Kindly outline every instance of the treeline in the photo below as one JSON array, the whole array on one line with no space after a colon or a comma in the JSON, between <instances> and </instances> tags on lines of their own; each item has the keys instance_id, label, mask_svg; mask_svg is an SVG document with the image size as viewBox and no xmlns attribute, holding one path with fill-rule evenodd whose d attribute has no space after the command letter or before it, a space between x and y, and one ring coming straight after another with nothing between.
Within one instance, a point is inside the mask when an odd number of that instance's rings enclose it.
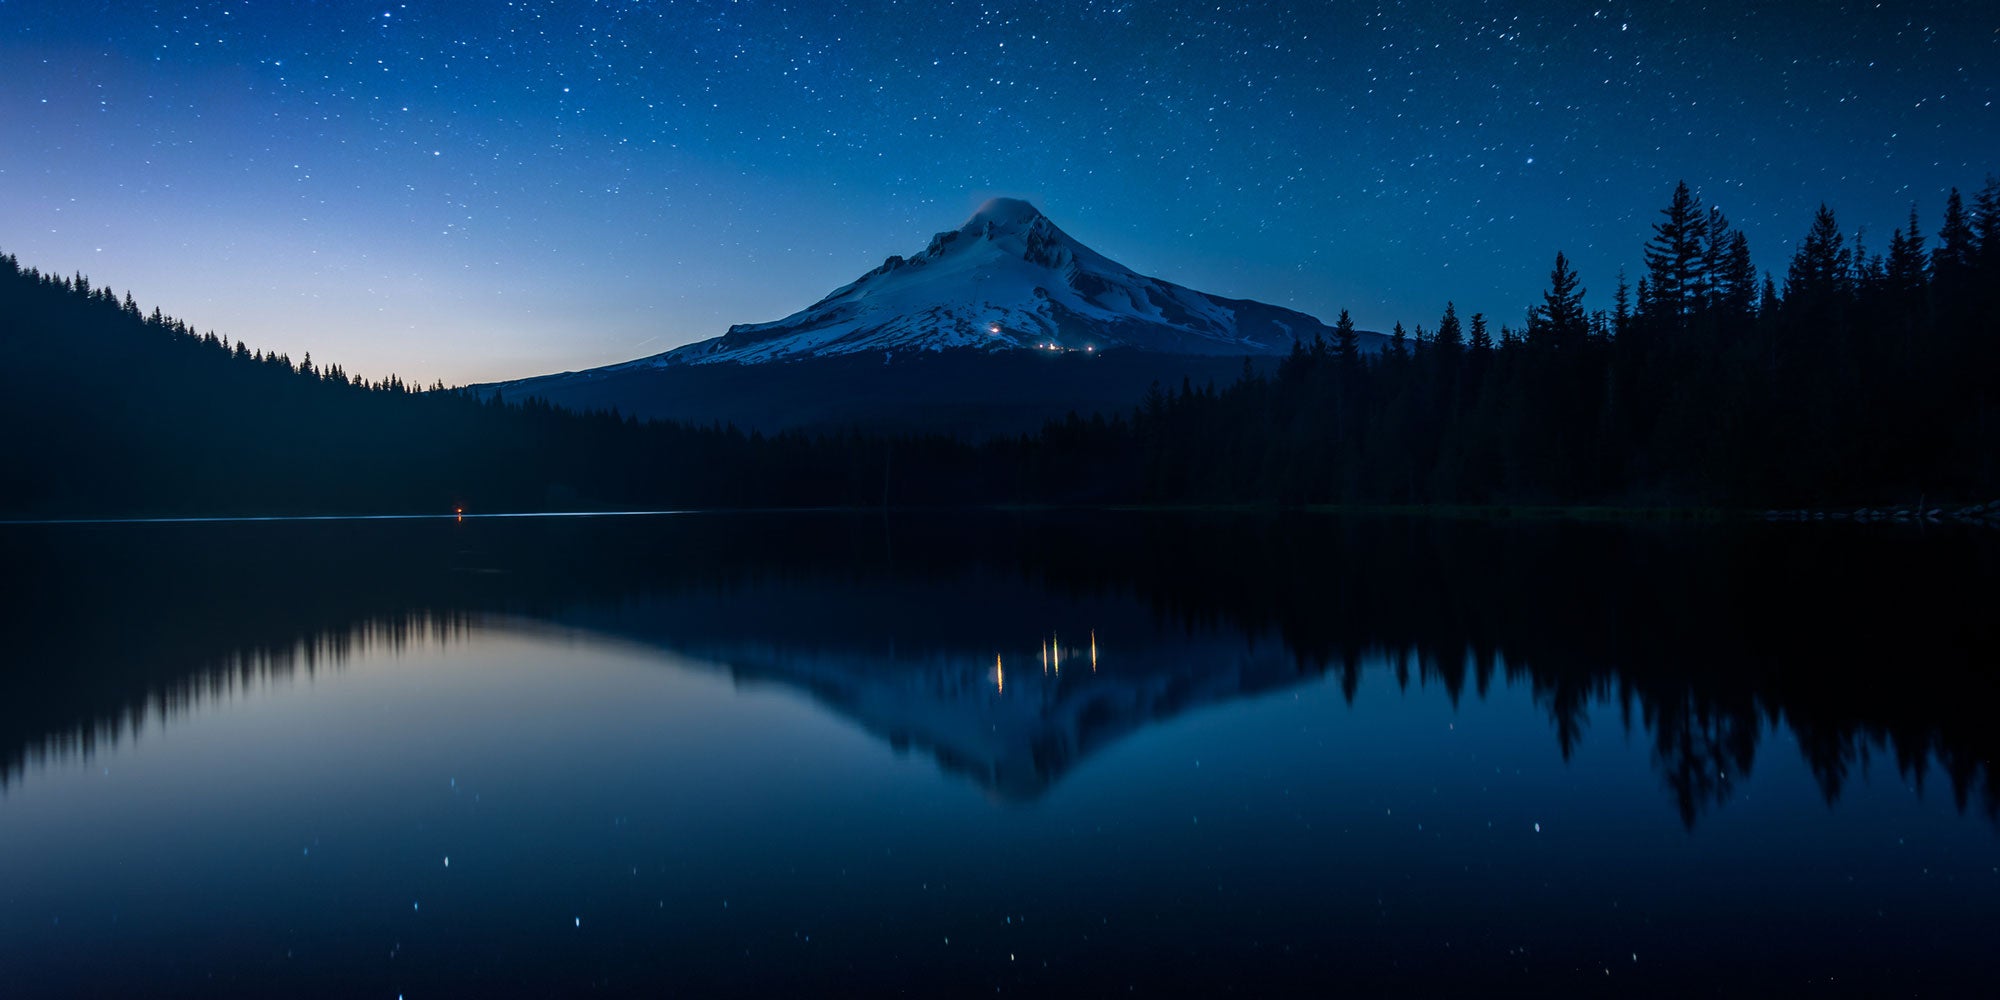
<instances>
[{"instance_id":1,"label":"treeline","mask_svg":"<svg viewBox=\"0 0 2000 1000\"><path fill-rule=\"evenodd\" d=\"M1057 482L1100 483L1107 498L1181 502L1772 504L1803 505L1992 496L2000 484L2000 182L1989 181L1970 211L1954 189L1934 240L1924 234L1915 210L1881 255L1848 238L1824 205L1780 277L1756 270L1744 235L1680 184L1653 230L1636 285L1618 274L1608 309L1589 309L1582 280L1558 252L1541 302L1516 327L1459 315L1449 303L1433 326L1403 330L1378 357L1360 354L1344 311L1334 341L1299 345L1269 379L1248 372L1234 386L1157 389L1127 422L1071 420L1022 445L1025 460Z\"/></svg>"},{"instance_id":2,"label":"treeline","mask_svg":"<svg viewBox=\"0 0 2000 1000\"><path fill-rule=\"evenodd\" d=\"M0 254L0 476L0 513L45 516L394 512L493 511L692 505L715 506L790 505L880 501L888 442L861 437L762 436L725 428L638 421L615 412L574 414L531 399L482 398L437 384L422 390L393 375L370 382L337 366L258 350L195 329L77 277L47 275ZM897 461L925 462L932 451L962 457L965 447L943 440L896 442Z\"/></svg>"},{"instance_id":3,"label":"treeline","mask_svg":"<svg viewBox=\"0 0 2000 1000\"><path fill-rule=\"evenodd\" d=\"M973 444L938 435L755 433L562 411L533 399L482 398L438 384L421 390L392 375L371 383L336 366L251 349L140 307L83 278L46 275L0 255L0 512L47 515L577 509L619 507L1087 503L1477 504L1540 503L1815 505L2000 496L2000 181L1990 180L1969 207L1954 189L1934 237L1923 232L1916 212L1873 254L1822 206L1780 277L1756 268L1746 238L1681 184L1660 214L1635 283L1619 274L1607 308L1592 309L1582 279L1558 252L1545 294L1517 326L1445 309L1435 324L1397 329L1387 350L1364 353L1344 311L1333 339L1301 344L1268 375L1249 366L1231 386L1158 386L1129 414L1072 415L1031 436Z\"/></svg>"}]
</instances>

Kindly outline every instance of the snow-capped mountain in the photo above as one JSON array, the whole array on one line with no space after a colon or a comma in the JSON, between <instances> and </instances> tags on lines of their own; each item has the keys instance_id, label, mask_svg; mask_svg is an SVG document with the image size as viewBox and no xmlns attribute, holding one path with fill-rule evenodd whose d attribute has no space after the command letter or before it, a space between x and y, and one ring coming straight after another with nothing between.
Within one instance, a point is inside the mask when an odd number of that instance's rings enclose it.
<instances>
[{"instance_id":1,"label":"snow-capped mountain","mask_svg":"<svg viewBox=\"0 0 2000 1000\"><path fill-rule=\"evenodd\" d=\"M1288 352L1294 341L1330 331L1310 315L1257 302L1222 298L1134 272L1077 242L1027 201L997 197L985 203L959 229L937 233L924 251L912 257L896 256L805 309L774 322L734 325L722 336L630 364L668 365L789 361L878 352L937 351L962 348L1097 351L1121 348L1189 355L1258 355Z\"/></svg>"},{"instance_id":2,"label":"snow-capped mountain","mask_svg":"<svg viewBox=\"0 0 2000 1000\"><path fill-rule=\"evenodd\" d=\"M773 322L733 326L719 337L627 363L471 387L510 398L532 396L578 411L613 410L633 416L766 430L866 427L983 436L1031 431L1066 414L1117 413L1134 405L1153 384L1227 384L1242 375L1246 358L1262 370L1302 341L1335 337L1332 329L1310 315L1254 301L1218 297L1134 272L1077 242L1026 201L1000 198L989 201L958 229L937 234L915 257L896 256L798 313ZM1362 331L1359 348L1377 352L1387 338Z\"/></svg>"}]
</instances>

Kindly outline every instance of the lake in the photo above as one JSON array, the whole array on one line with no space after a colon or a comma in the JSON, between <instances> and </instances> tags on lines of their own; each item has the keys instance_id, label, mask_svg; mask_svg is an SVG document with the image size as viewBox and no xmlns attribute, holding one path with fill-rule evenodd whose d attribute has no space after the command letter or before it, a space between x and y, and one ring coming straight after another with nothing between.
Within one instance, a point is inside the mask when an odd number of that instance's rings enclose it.
<instances>
[{"instance_id":1,"label":"lake","mask_svg":"<svg viewBox=\"0 0 2000 1000\"><path fill-rule=\"evenodd\" d=\"M1979 528L1102 512L962 515L790 513L0 526L7 661L0 687L0 995L788 995L1513 993L1966 995L2000 977L2000 729L2000 538Z\"/></svg>"}]
</instances>

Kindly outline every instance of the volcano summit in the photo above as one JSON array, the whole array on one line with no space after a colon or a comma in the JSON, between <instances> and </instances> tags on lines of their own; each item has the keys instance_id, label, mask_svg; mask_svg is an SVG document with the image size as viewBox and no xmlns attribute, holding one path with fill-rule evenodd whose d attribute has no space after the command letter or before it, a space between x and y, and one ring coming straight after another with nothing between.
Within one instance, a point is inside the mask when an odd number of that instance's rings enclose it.
<instances>
[{"instance_id":1,"label":"volcano summit","mask_svg":"<svg viewBox=\"0 0 2000 1000\"><path fill-rule=\"evenodd\" d=\"M1117 410L1132 405L1152 381L1228 381L1240 373L1245 359L1272 359L1334 331L1313 316L1273 305L1212 295L1135 272L1078 242L1027 201L998 197L983 204L961 227L936 234L925 249L910 257L897 255L806 308L776 321L732 326L721 336L627 363L480 387L516 398L523 393L576 409L601 409L706 423L717 419L766 429L850 423L898 425L983 432L1020 430L1069 411ZM1052 368L1043 362L1066 355L1092 362ZM1362 349L1379 350L1383 337L1367 332Z\"/></svg>"},{"instance_id":2,"label":"volcano summit","mask_svg":"<svg viewBox=\"0 0 2000 1000\"><path fill-rule=\"evenodd\" d=\"M647 359L658 364L785 361L859 353L1018 348L1100 350L1121 348L1179 354L1243 356L1279 353L1327 328L1311 316L1261 303L1220 298L1136 273L1079 243L1026 201L998 198L988 201L959 229L938 233L919 255L888 257L883 264L802 311L771 323L736 325L720 337Z\"/></svg>"}]
</instances>

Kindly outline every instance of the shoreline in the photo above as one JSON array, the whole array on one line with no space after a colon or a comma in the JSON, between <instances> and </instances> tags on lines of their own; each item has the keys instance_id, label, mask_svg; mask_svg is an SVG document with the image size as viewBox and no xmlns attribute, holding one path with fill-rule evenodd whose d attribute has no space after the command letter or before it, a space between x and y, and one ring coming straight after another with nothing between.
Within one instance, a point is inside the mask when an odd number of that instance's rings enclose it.
<instances>
[{"instance_id":1,"label":"shoreline","mask_svg":"<svg viewBox=\"0 0 2000 1000\"><path fill-rule=\"evenodd\" d=\"M531 519L646 517L701 514L764 514L795 513L900 514L1101 512L1260 515L1297 514L1487 520L1641 521L1683 523L1763 522L1768 523L1830 522L1924 524L1962 523L2000 528L2000 500L1991 503L1893 507L1772 509L1701 506L1578 504L1284 504L1262 503L1214 504L1091 504L845 505L631 508L473 512L335 512L193 514L178 512L115 514L94 513L71 516L0 516L0 527L168 524Z\"/></svg>"}]
</instances>

